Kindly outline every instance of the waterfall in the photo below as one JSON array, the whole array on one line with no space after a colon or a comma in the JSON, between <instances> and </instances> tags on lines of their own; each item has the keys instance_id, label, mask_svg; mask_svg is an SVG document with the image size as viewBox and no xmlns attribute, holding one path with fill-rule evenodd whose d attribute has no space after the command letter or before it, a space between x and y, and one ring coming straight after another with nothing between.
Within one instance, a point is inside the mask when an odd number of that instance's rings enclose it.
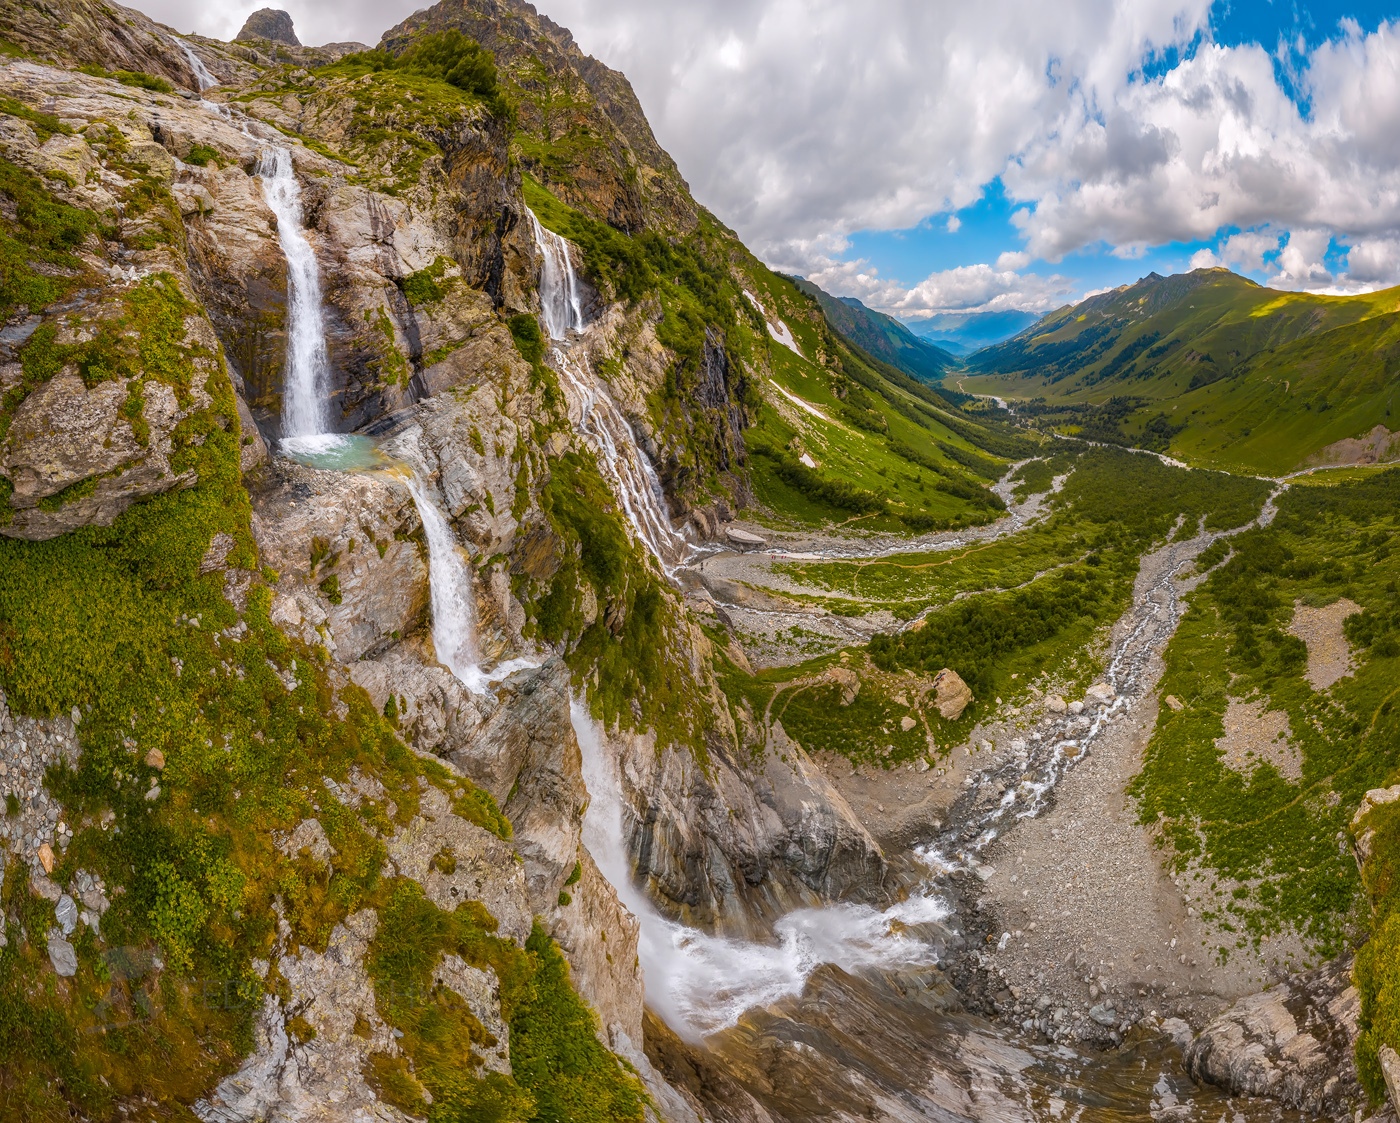
<instances>
[{"instance_id":1,"label":"waterfall","mask_svg":"<svg viewBox=\"0 0 1400 1123\"><path fill-rule=\"evenodd\" d=\"M556 341L567 340L570 331L581 331L585 325L581 305L578 280L567 240L542 226L534 212L527 208L536 244L543 261L539 291L544 322L550 338Z\"/></svg>"},{"instance_id":2,"label":"waterfall","mask_svg":"<svg viewBox=\"0 0 1400 1123\"><path fill-rule=\"evenodd\" d=\"M484 690L484 677L480 669L476 633L475 598L472 573L443 510L417 474L410 474L406 482L422 522L428 548L433 640L438 662L447 667L460 682L479 693Z\"/></svg>"},{"instance_id":3,"label":"waterfall","mask_svg":"<svg viewBox=\"0 0 1400 1123\"><path fill-rule=\"evenodd\" d=\"M620 766L606 748L599 727L580 700L571 701L571 721L581 749L583 778L590 797L583 826L583 840L594 860L623 903L639 922L639 957L643 971L646 1003L678 1033L692 1041L735 1024L744 1012L800 993L814 968L830 962L851 973L866 968L893 969L931 963L935 959L929 945L904 933L907 926L938 923L950 914L946 904L932 895L915 896L883 912L868 906L843 904L794 911L776 923L772 945L711 935L663 917L634 881L626 841Z\"/></svg>"},{"instance_id":4,"label":"waterfall","mask_svg":"<svg viewBox=\"0 0 1400 1123\"><path fill-rule=\"evenodd\" d=\"M198 91L201 95L204 91L220 84L207 68L203 61L197 54L186 40L177 37L172 40L185 56L198 85Z\"/></svg>"},{"instance_id":5,"label":"waterfall","mask_svg":"<svg viewBox=\"0 0 1400 1123\"><path fill-rule=\"evenodd\" d=\"M405 480L423 526L429 554L429 575L433 641L438 662L447 667L456 679L474 693L483 694L492 686L518 671L539 666L539 662L528 658L518 658L500 663L487 673L480 667L473 572L433 489L404 464L407 474Z\"/></svg>"},{"instance_id":6,"label":"waterfall","mask_svg":"<svg viewBox=\"0 0 1400 1123\"><path fill-rule=\"evenodd\" d=\"M592 372L585 354L576 356L566 342L571 332L584 329L579 283L567 240L543 227L532 211L527 211L543 263L539 289L543 319L550 338L556 343L551 352L553 368L559 373L576 425L595 452L637 538L668 573L684 558L689 544L672 526L659 476L638 443L630 425L612 397L605 382Z\"/></svg>"},{"instance_id":7,"label":"waterfall","mask_svg":"<svg viewBox=\"0 0 1400 1123\"><path fill-rule=\"evenodd\" d=\"M256 172L262 179L264 197L278 220L278 238L287 263L288 279L287 354L283 398L283 441L325 437L331 430L329 403L329 364L324 327L319 269L314 252L304 233L300 185L294 173L290 149L276 147L264 148Z\"/></svg>"},{"instance_id":8,"label":"waterfall","mask_svg":"<svg viewBox=\"0 0 1400 1123\"><path fill-rule=\"evenodd\" d=\"M554 368L560 375L571 413L578 412L577 426L595 452L637 538L668 572L685 557L688 544L671 524L660 481L649 459L637 444L633 431L601 380L561 348L553 348Z\"/></svg>"}]
</instances>

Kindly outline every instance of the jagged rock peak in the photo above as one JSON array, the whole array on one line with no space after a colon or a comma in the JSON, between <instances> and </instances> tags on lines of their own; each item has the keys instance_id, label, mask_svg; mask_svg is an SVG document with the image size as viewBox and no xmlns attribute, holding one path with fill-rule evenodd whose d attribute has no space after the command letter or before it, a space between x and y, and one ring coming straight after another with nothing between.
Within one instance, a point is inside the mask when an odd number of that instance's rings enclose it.
<instances>
[{"instance_id":1,"label":"jagged rock peak","mask_svg":"<svg viewBox=\"0 0 1400 1123\"><path fill-rule=\"evenodd\" d=\"M250 15L235 39L241 41L260 39L298 47L302 45L296 35L292 18L287 12L278 9L264 8Z\"/></svg>"}]
</instances>

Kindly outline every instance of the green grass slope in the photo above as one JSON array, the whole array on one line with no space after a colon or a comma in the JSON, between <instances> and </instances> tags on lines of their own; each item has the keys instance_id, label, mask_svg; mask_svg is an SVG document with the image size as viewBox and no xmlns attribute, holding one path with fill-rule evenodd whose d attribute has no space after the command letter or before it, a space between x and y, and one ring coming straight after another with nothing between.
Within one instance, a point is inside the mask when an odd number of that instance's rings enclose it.
<instances>
[{"instance_id":1,"label":"green grass slope","mask_svg":"<svg viewBox=\"0 0 1400 1123\"><path fill-rule=\"evenodd\" d=\"M903 324L891 317L868 308L858 300L834 297L806 279L792 278L793 282L802 292L816 300L832 326L845 340L877 359L921 380L938 383L949 370L959 366L959 360L950 352L918 337Z\"/></svg>"},{"instance_id":2,"label":"green grass slope","mask_svg":"<svg viewBox=\"0 0 1400 1123\"><path fill-rule=\"evenodd\" d=\"M1051 314L1020 335L970 358L962 389L1024 400L1026 413L1065 432L1172 452L1197 462L1235 470L1281 474L1328 456L1329 445L1370 433L1379 425L1396 429L1394 407L1400 369L1400 292L1393 290L1349 298L1277 292L1218 268L1165 278L1155 276Z\"/></svg>"}]
</instances>

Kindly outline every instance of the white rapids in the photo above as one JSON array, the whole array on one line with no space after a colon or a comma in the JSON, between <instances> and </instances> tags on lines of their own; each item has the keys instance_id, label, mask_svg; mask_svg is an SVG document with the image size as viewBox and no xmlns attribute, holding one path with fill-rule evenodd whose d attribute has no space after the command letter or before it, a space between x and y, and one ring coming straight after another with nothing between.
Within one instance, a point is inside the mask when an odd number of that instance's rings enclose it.
<instances>
[{"instance_id":1,"label":"white rapids","mask_svg":"<svg viewBox=\"0 0 1400 1123\"><path fill-rule=\"evenodd\" d=\"M571 337L586 328L581 303L581 289L568 241L543 227L532 212L528 212L543 264L539 289L543 321L551 340L551 366L560 375L573 423L588 442L619 501L638 541L654 556L668 575L684 560L690 544L672 525L659 477L605 383L592 370L583 349L570 346Z\"/></svg>"},{"instance_id":2,"label":"white rapids","mask_svg":"<svg viewBox=\"0 0 1400 1123\"><path fill-rule=\"evenodd\" d=\"M949 915L948 907L934 895L916 895L884 912L865 905L842 904L794 911L776 922L773 944L713 936L664 917L636 883L624 837L626 824L619 767L585 705L576 699L571 703L571 720L580 745L583 777L590 797L583 827L583 840L598 867L639 922L639 952L647 1003L676 1031L692 1041L735 1024L746 1010L799 994L813 969L831 963L851 972L867 968L893 969L934 962L931 946L904 931L908 926L936 924Z\"/></svg>"}]
</instances>

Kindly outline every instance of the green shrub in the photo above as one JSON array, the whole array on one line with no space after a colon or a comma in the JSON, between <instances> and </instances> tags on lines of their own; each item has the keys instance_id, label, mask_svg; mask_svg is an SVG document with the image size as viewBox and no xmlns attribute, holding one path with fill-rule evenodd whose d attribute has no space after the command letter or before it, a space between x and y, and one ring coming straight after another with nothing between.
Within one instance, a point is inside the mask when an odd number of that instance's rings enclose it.
<instances>
[{"instance_id":1,"label":"green shrub","mask_svg":"<svg viewBox=\"0 0 1400 1123\"><path fill-rule=\"evenodd\" d=\"M203 167L219 159L219 152L212 147L201 143L195 143L183 161L188 164Z\"/></svg>"},{"instance_id":2,"label":"green shrub","mask_svg":"<svg viewBox=\"0 0 1400 1123\"><path fill-rule=\"evenodd\" d=\"M566 961L537 920L524 950L496 935L497 921L476 901L448 913L437 908L414 882L400 882L381 913L381 923L366 960L381 1015L404 1034L398 1047L412 1063L411 1072L384 1059L375 1061L375 1081L389 1102L427 1116L431 1123L473 1123L484 1120L506 1123L622 1123L643 1118L644 1094L638 1081L598 1042L596 1017L571 987ZM500 983L501 1014L509 1025L513 1077L481 1073L471 1054L472 1045L495 1045L462 1000L449 989L433 986L433 971L444 953L456 954L473 966L494 971ZM431 1109L422 1095L423 1088L432 1094Z\"/></svg>"},{"instance_id":3,"label":"green shrub","mask_svg":"<svg viewBox=\"0 0 1400 1123\"><path fill-rule=\"evenodd\" d=\"M505 840L509 840L513 835L513 827L499 807L490 793L467 782L468 790L454 802L453 810L456 814Z\"/></svg>"},{"instance_id":4,"label":"green shrub","mask_svg":"<svg viewBox=\"0 0 1400 1123\"><path fill-rule=\"evenodd\" d=\"M832 508L857 514L885 513L889 503L885 497L850 484L843 480L830 479L807 467L787 452L766 444L754 444L752 451L773 463L775 475L786 484L807 497Z\"/></svg>"},{"instance_id":5,"label":"green shrub","mask_svg":"<svg viewBox=\"0 0 1400 1123\"><path fill-rule=\"evenodd\" d=\"M363 73L392 70L437 80L484 101L495 116L506 118L511 115L510 106L499 84L495 62L491 53L456 29L419 35L398 56L384 50L372 50L347 56L325 72Z\"/></svg>"}]
</instances>

